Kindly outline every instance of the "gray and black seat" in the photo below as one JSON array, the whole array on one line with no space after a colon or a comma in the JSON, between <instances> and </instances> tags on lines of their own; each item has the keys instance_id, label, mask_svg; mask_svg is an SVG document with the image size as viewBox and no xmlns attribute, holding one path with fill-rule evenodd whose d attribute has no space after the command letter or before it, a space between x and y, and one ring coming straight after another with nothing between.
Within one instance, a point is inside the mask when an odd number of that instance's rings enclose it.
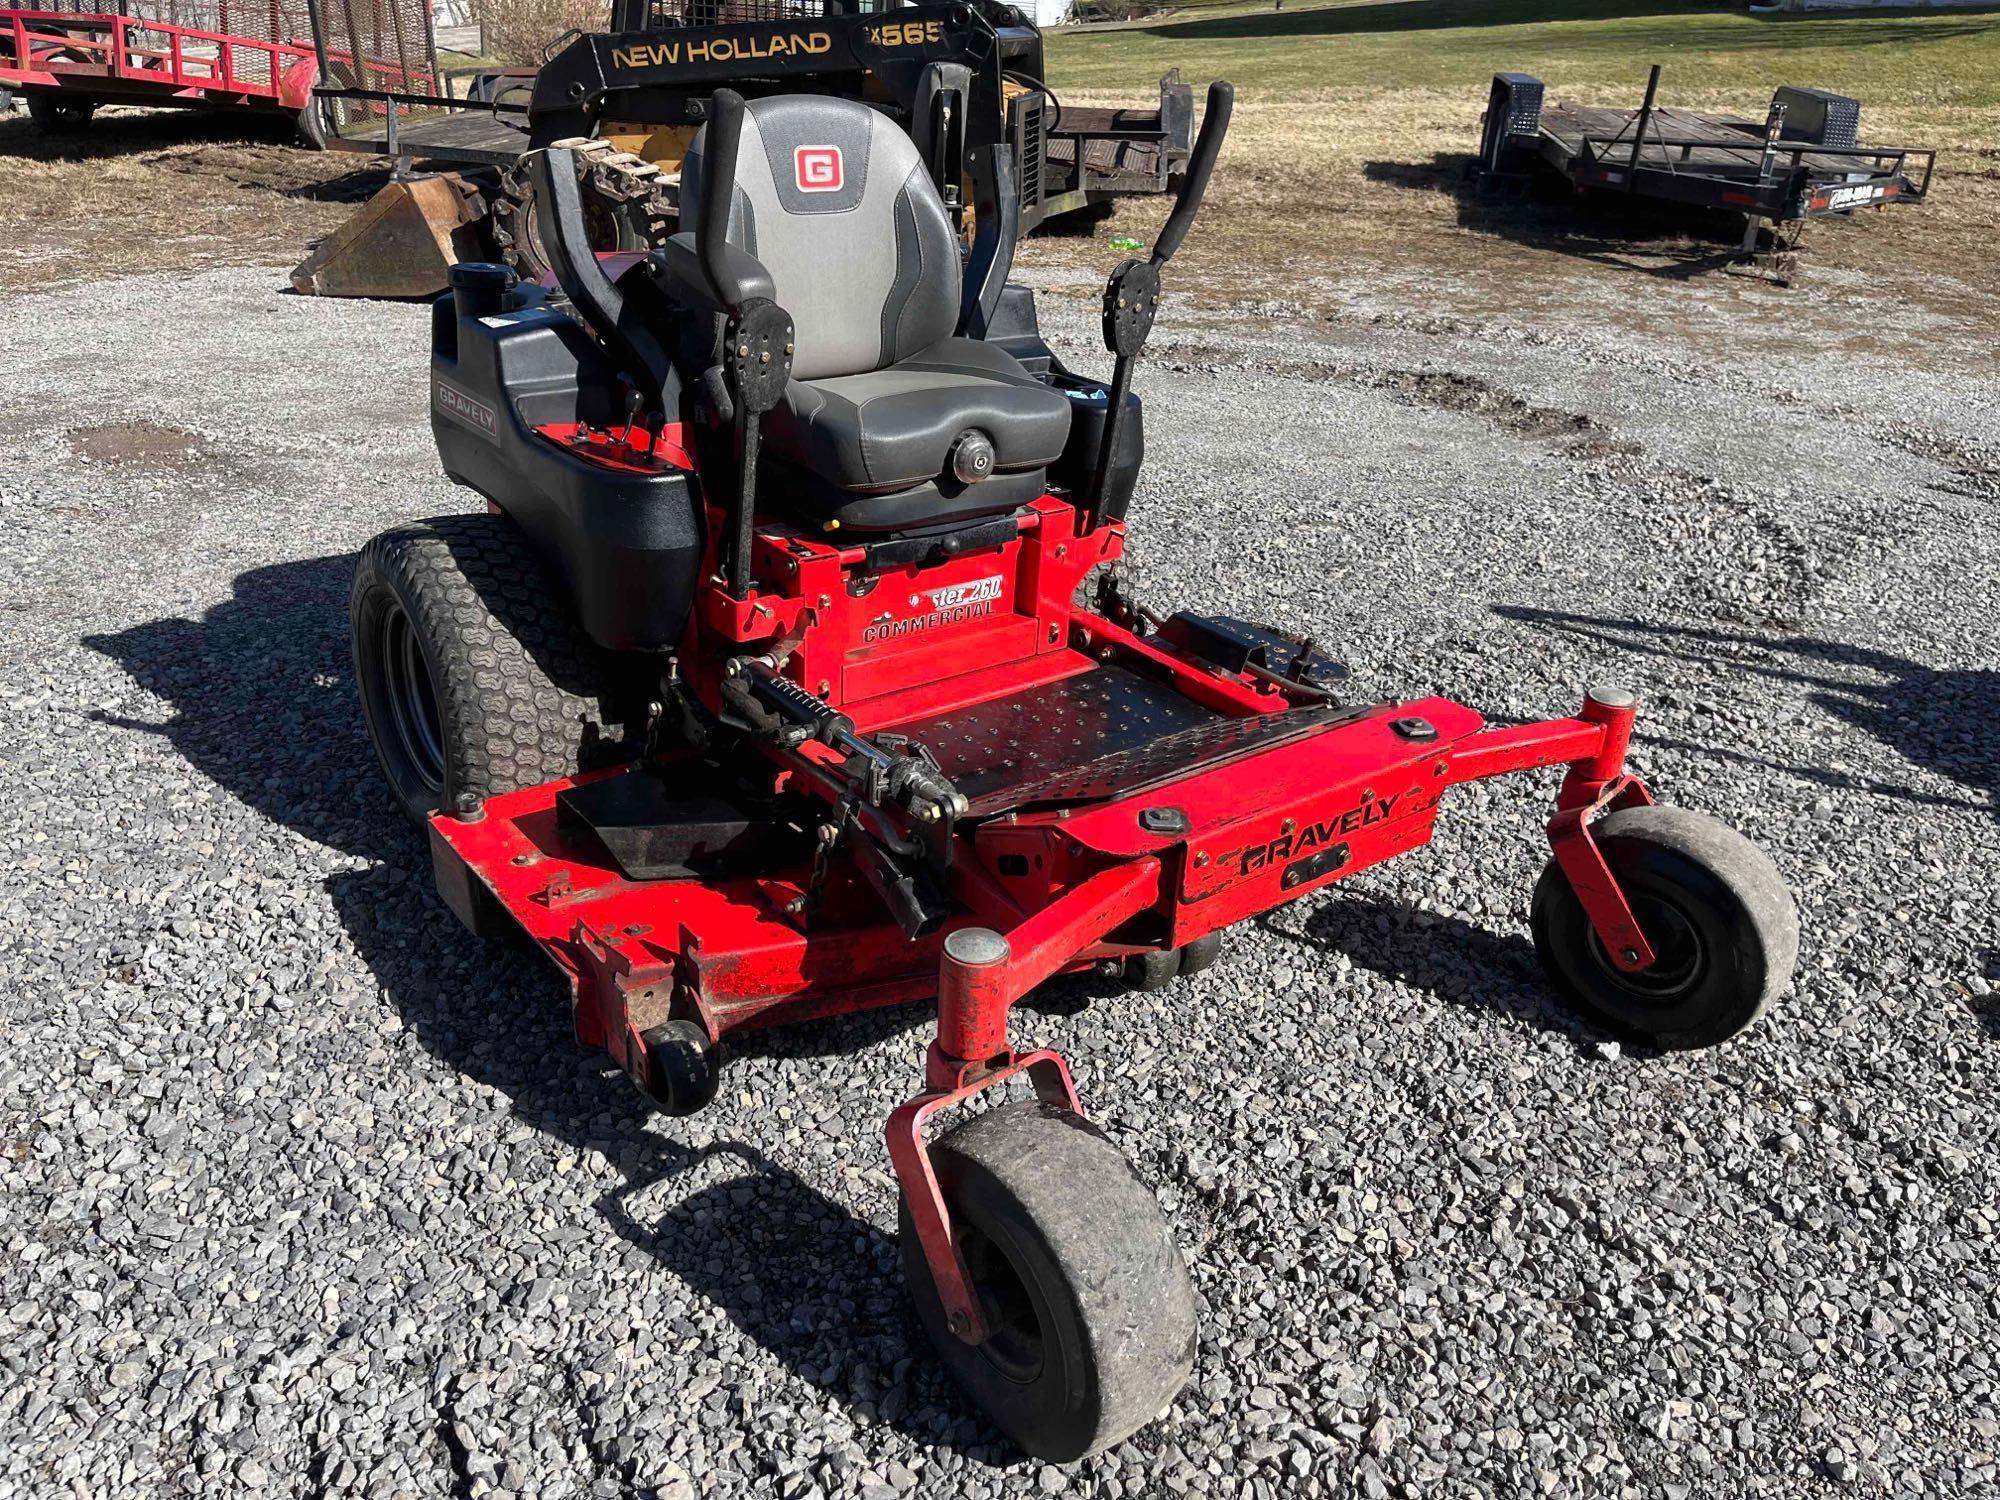
<instances>
[{"instance_id":1,"label":"gray and black seat","mask_svg":"<svg viewBox=\"0 0 2000 1500\"><path fill-rule=\"evenodd\" d=\"M792 378L779 405L763 419L759 496L813 524L872 532L925 528L1011 511L1043 493L1046 467L1062 454L1070 426L1070 402L993 344L952 336L961 316L961 256L951 221L912 140L887 117L853 100L783 95L750 102L743 122L727 241L756 260L751 289L784 307L796 327ZM694 263L707 130L696 137L683 168L683 230L670 250L682 266Z\"/></svg>"}]
</instances>

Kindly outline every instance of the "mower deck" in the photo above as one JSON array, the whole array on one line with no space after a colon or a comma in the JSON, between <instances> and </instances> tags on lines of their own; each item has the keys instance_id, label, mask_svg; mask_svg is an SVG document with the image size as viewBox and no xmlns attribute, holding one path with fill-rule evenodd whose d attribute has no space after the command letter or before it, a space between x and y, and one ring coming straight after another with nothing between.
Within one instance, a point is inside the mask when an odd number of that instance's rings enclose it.
<instances>
[{"instance_id":1,"label":"mower deck","mask_svg":"<svg viewBox=\"0 0 2000 1500\"><path fill-rule=\"evenodd\" d=\"M1049 972L1080 971L1101 960L1185 944L1427 842L1444 788L1458 781L1597 756L1615 730L1588 717L1492 731L1473 710L1441 698L1358 709L1311 707L1230 716L1121 665L1075 656L1080 671L957 711L891 727L927 749L974 801L959 835L978 858L960 861L955 886L966 915L954 924L1012 932L1108 870L1145 863L1158 871L1147 898L1126 918L1074 947ZM946 929L909 941L844 859L818 870L804 836L767 854L661 879L630 879L602 836L561 813L558 803L569 789L663 774L642 765L491 797L475 820L439 815L431 826L440 891L468 925L488 930L501 912L538 944L571 984L578 1038L626 1060L621 1043L674 1015L697 1016L709 1035L934 996ZM1116 632L1108 622L1091 621L1083 633Z\"/></svg>"}]
</instances>

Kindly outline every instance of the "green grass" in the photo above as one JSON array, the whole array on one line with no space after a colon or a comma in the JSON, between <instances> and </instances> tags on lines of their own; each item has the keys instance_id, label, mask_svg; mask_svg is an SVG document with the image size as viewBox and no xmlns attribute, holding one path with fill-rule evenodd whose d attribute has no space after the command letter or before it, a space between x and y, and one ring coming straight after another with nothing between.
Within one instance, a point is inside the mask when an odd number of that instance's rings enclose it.
<instances>
[{"instance_id":1,"label":"green grass","mask_svg":"<svg viewBox=\"0 0 2000 1500\"><path fill-rule=\"evenodd\" d=\"M1554 88L1634 98L1642 88L1650 61L1665 65L1664 98L1692 101L1729 97L1766 98L1778 82L1822 86L1853 93L1869 107L1984 111L2000 109L2000 11L1761 17L1709 0L1287 0L1281 11L1264 0L1197 0L1170 17L1111 29L1056 33L1049 40L1051 82L1061 91L1130 95L1175 64L1193 81L1229 77L1246 101L1366 96L1404 90L1463 92L1477 104L1487 77L1500 69L1536 72Z\"/></svg>"}]
</instances>

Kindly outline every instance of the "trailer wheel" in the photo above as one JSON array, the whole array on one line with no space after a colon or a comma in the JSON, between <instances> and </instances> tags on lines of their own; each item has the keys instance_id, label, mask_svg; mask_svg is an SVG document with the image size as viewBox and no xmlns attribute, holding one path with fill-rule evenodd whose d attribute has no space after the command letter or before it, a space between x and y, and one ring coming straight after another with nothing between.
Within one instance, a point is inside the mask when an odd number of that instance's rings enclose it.
<instances>
[{"instance_id":1,"label":"trailer wheel","mask_svg":"<svg viewBox=\"0 0 2000 1500\"><path fill-rule=\"evenodd\" d=\"M1616 969L1565 875L1552 859L1536 886L1530 921L1538 955L1553 985L1569 1002L1623 1033L1674 1051L1715 1045L1755 1023L1790 980L1798 954L1799 924L1792 896L1771 860L1746 838L1711 817L1685 809L1651 806L1612 812L1591 830L1657 956L1652 967L1635 975Z\"/></svg>"},{"instance_id":2,"label":"trailer wheel","mask_svg":"<svg viewBox=\"0 0 2000 1500\"><path fill-rule=\"evenodd\" d=\"M1115 1445L1161 1412L1191 1374L1196 1342L1195 1300L1184 1262L1160 1206L1102 1132L1075 1114L1035 1100L1005 1104L972 1119L933 1144L930 1156L990 1332L984 1344L970 1345L951 1332L905 1203L901 1218L901 1255L918 1316L944 1363L996 1426L1030 1455L1059 1463Z\"/></svg>"},{"instance_id":3,"label":"trailer wheel","mask_svg":"<svg viewBox=\"0 0 2000 1500\"><path fill-rule=\"evenodd\" d=\"M311 97L297 112L296 123L298 137L310 150L323 151L329 150L329 130L318 100Z\"/></svg>"},{"instance_id":4,"label":"trailer wheel","mask_svg":"<svg viewBox=\"0 0 2000 1500\"><path fill-rule=\"evenodd\" d=\"M33 124L43 133L57 136L81 134L90 124L98 107L95 101L64 98L37 90L26 95L27 110Z\"/></svg>"},{"instance_id":5,"label":"trailer wheel","mask_svg":"<svg viewBox=\"0 0 2000 1500\"><path fill-rule=\"evenodd\" d=\"M408 815L420 823L438 808L541 783L624 756L619 709L608 664L585 638L521 531L504 515L474 514L440 518L381 534L359 556L350 602L356 680L371 739L396 797Z\"/></svg>"}]
</instances>

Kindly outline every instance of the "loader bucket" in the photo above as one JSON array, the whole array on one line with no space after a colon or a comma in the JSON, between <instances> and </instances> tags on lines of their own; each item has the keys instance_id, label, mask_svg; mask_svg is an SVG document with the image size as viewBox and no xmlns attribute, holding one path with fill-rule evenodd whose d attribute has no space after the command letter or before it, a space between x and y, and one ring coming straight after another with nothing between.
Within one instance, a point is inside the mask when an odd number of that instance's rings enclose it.
<instances>
[{"instance_id":1,"label":"loader bucket","mask_svg":"<svg viewBox=\"0 0 2000 1500\"><path fill-rule=\"evenodd\" d=\"M440 294L446 289L448 268L457 261L481 259L484 206L478 189L458 175L446 174L409 181L394 181L382 188L334 233L315 244L290 276L295 290L308 295L379 298L420 298Z\"/></svg>"}]
</instances>

